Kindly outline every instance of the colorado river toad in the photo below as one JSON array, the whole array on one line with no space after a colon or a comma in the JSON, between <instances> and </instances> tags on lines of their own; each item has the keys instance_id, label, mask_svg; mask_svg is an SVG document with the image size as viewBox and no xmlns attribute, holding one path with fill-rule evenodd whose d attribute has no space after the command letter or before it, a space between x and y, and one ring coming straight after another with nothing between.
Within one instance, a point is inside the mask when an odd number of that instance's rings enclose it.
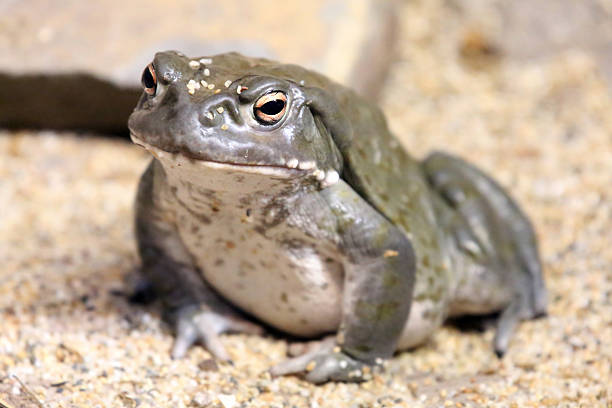
<instances>
[{"instance_id":1,"label":"colorado river toad","mask_svg":"<svg viewBox=\"0 0 612 408\"><path fill-rule=\"evenodd\" d=\"M546 296L535 237L529 221L501 187L473 166L445 153L433 153L423 161L413 160L390 133L381 111L373 104L323 76L300 67L228 53L207 58L189 58L177 52L162 52L145 69L142 78L144 93L129 120L132 140L150 151L154 158L141 179L137 196L136 231L144 272L164 301L177 336L171 355L179 357L200 340L217 359L229 359L218 334L229 331L260 333L259 321L296 337L311 338L334 334L316 348L272 368L273 375L302 374L310 382L367 380L371 368L397 351L421 344L448 316L500 312L493 349L501 356L518 322L546 313Z\"/></svg>"}]
</instances>

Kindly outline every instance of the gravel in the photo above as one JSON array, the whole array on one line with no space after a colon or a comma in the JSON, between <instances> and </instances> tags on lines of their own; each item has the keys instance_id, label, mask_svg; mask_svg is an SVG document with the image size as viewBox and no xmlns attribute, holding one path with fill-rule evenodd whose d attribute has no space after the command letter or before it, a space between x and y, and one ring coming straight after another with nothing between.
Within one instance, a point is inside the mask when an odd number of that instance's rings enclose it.
<instances>
[{"instance_id":1,"label":"gravel","mask_svg":"<svg viewBox=\"0 0 612 408\"><path fill-rule=\"evenodd\" d=\"M612 227L612 97L591 55L570 50L536 62L514 62L495 52L482 37L477 41L454 11L437 0L408 2L403 9L403 43L381 100L392 128L410 151L419 157L436 148L460 154L492 174L511 191L532 218L539 237L549 293L549 316L522 324L504 360L498 360L491 350L492 328L479 333L446 326L437 331L427 344L389 360L386 371L365 384L328 384L316 387L293 377L271 379L265 370L283 359L288 345L284 337L231 335L222 338L235 364L210 362L210 355L201 347L193 348L185 359L174 361L169 358L172 336L155 307L129 305L125 296L135 280L138 263L131 225L132 205L136 183L149 158L133 145L98 138L42 132L0 132L0 389L0 406L15 407L161 407L524 407L612 407L612 251L609 246Z\"/></svg>"}]
</instances>

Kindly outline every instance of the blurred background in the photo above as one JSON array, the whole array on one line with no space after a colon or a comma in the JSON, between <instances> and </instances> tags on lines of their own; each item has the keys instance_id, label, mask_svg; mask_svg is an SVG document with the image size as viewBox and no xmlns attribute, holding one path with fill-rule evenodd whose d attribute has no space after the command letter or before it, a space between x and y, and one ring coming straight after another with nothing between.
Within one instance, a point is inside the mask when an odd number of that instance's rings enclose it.
<instances>
[{"instance_id":1,"label":"blurred background","mask_svg":"<svg viewBox=\"0 0 612 408\"><path fill-rule=\"evenodd\" d=\"M122 2L117 0L89 2L73 1L58 3L41 0L15 1L5 0L0 5L0 79L6 85L0 93L0 127L68 128L116 133L125 132L125 123L140 93L140 74L156 51L174 49L192 56L212 55L230 51L304 65L324 73L344 83L350 83L367 93L375 94L386 74L397 37L397 5L386 1L357 0L352 2L317 0L304 2L252 1L231 0L222 2L210 0L168 2L159 0Z\"/></svg>"},{"instance_id":2,"label":"blurred background","mask_svg":"<svg viewBox=\"0 0 612 408\"><path fill-rule=\"evenodd\" d=\"M176 49L193 56L214 54L234 50L250 56L259 56L303 65L319 71L367 95L378 96L386 80L390 63L411 56L400 53L437 37L450 47L445 57L460 63L460 67L486 68L499 61L531 61L549 58L569 50L580 50L590 54L607 77L612 77L612 29L610 0L512 0L432 0L421 7L439 10L439 15L412 14L402 21L405 32L399 33L401 7L419 7L420 2L384 0L313 0L308 2L181 0L169 3L161 0L139 0L123 2L117 0L48 2L43 0L2 0L0 7L0 128L55 128L93 130L110 133L125 133L125 122L140 92L139 79L143 68L158 50ZM450 63L437 57L439 63Z\"/></svg>"},{"instance_id":3,"label":"blurred background","mask_svg":"<svg viewBox=\"0 0 612 408\"><path fill-rule=\"evenodd\" d=\"M612 399L612 257L611 249L612 213L612 0L312 0L308 1L180 0L88 1L0 0L0 333L0 399L19 407L36 406L6 374L15 373L48 407L139 406L228 407L214 397L221 394L270 406L341 407L349 397L355 406L610 406ZM315 388L291 378L271 380L260 374L285 354L285 343L278 339L227 335L226 345L235 356L235 366L212 369L205 350L197 347L184 362L167 358L172 337L154 311L127 304L125 294L138 266L131 223L133 199L138 178L150 157L128 142L126 122L141 92L140 74L157 50L176 49L195 57L230 51L300 64L315 69L354 89L383 108L391 128L409 152L419 158L433 149L451 151L482 167L512 193L531 218L537 231L550 295L549 317L522 325L504 361L495 360L490 345L493 332L474 333L443 326L427 345L392 359L386 374L368 386L332 385Z\"/></svg>"}]
</instances>

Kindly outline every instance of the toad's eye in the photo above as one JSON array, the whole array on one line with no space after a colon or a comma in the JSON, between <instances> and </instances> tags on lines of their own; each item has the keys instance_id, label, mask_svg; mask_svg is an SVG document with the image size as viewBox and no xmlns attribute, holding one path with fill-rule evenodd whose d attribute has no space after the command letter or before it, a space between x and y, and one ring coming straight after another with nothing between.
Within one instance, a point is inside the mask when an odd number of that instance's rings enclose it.
<instances>
[{"instance_id":1,"label":"toad's eye","mask_svg":"<svg viewBox=\"0 0 612 408\"><path fill-rule=\"evenodd\" d=\"M149 95L155 95L156 91L157 83L156 73L152 63L150 63L144 70L141 78L141 82L145 92Z\"/></svg>"},{"instance_id":2,"label":"toad's eye","mask_svg":"<svg viewBox=\"0 0 612 408\"><path fill-rule=\"evenodd\" d=\"M273 91L262 96L256 101L253 109L255 116L259 122L265 125L271 125L277 123L282 118L286 111L287 99L287 95L280 91Z\"/></svg>"}]
</instances>

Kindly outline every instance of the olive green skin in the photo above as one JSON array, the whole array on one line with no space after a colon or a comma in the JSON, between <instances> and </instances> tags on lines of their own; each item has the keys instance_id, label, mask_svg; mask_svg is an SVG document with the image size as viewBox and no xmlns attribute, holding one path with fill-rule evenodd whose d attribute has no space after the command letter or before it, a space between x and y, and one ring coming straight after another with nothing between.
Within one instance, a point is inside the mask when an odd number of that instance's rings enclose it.
<instances>
[{"instance_id":1,"label":"olive green skin","mask_svg":"<svg viewBox=\"0 0 612 408\"><path fill-rule=\"evenodd\" d=\"M158 82L155 96L144 93L129 122L133 140L154 152L174 153L189 160L185 162L230 164L245 169L267 168L282 173L269 189L249 191L234 204L255 197L271 198L274 212L285 216L268 223L270 208L253 208L254 232L273 242L280 255L291 239L273 236L280 228L313 240L309 247L317 254L328 251L343 271L344 283L342 315L334 341L325 342L321 348L273 368L273 374L304 374L307 380L318 383L330 380L363 381L363 368L389 357L395 350L419 344L449 316L501 312L494 350L501 356L518 321L544 314L547 300L535 238L530 222L503 189L480 171L457 158L436 152L421 163L411 158L388 129L383 113L373 104L323 76L300 67L246 57L233 53L214 56L202 64L175 52L157 53L153 64ZM207 282L194 258L194 247L188 244L173 211L178 199L177 186L202 182L214 196L214 180L187 180L172 162L157 156L141 180L137 202L137 234L144 272L168 305L169 317L177 327L177 341L172 355L181 356L193 342L201 339L216 357L228 358L216 335L224 331L258 332L258 328L235 312L239 302L222 299L226 289ZM279 90L287 94L287 111L279 122L269 126L258 122L253 115L253 103L260 95ZM275 320L243 306L243 310L275 327ZM295 335L323 335L315 329L286 329ZM194 218L208 224L214 214L203 211ZM305 170L289 164L288 157L296 160Z\"/></svg>"}]
</instances>

